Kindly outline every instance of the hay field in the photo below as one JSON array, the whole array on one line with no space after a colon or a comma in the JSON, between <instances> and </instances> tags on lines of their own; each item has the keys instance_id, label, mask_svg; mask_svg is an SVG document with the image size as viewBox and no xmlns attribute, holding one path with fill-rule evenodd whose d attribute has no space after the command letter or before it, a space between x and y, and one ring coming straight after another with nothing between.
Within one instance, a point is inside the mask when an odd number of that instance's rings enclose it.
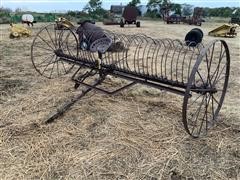
<instances>
[{"instance_id":1,"label":"hay field","mask_svg":"<svg viewBox=\"0 0 240 180\"><path fill-rule=\"evenodd\" d=\"M30 58L30 48L33 37L12 40L8 38L8 25L0 25L0 179L95 179L142 179L146 180L169 179L173 180L188 179L230 179L235 180L240 179L240 51L240 35L235 38L224 38L229 45L231 56L231 67L229 87L220 116L221 123L209 131L207 136L197 139L193 139L184 131L181 119L182 97L163 91L159 91L140 85L135 86L129 90L113 96L104 95L97 92L92 92L77 103L62 117L57 119L53 124L45 125L44 120L62 104L74 95L78 95L79 91L73 89L74 84L70 81L71 73L61 78L49 80L42 77L34 70ZM121 29L117 26L107 26L103 28L125 33L144 33L150 36L160 38L174 38L183 39L186 33L196 26L180 25L167 25L162 22L142 21L142 27L138 29L132 26ZM204 44L216 38L207 36L208 31L222 24L216 23L204 23L201 28L205 34ZM43 24L38 23L33 29L34 35ZM113 85L121 82L121 80L111 79Z\"/></svg>"}]
</instances>

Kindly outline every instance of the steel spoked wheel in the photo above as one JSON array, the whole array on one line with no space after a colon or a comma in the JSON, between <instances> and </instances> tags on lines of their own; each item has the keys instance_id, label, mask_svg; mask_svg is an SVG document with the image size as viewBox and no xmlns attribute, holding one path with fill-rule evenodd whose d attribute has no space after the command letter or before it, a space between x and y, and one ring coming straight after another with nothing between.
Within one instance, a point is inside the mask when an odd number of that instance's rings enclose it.
<instances>
[{"instance_id":1,"label":"steel spoked wheel","mask_svg":"<svg viewBox=\"0 0 240 180\"><path fill-rule=\"evenodd\" d=\"M206 135L207 131L211 127L217 122L217 118L220 110L222 106L227 89L228 81L229 79L230 61L229 49L225 41L220 40L216 40L209 44L206 48L202 50L189 78L189 80L186 91L183 104L183 123L186 130L191 136L196 137Z\"/></svg>"},{"instance_id":2,"label":"steel spoked wheel","mask_svg":"<svg viewBox=\"0 0 240 180\"><path fill-rule=\"evenodd\" d=\"M33 41L31 49L31 59L34 67L38 73L45 77L50 78L54 78L59 77L66 74L70 72L74 65L67 62L57 56L55 52L60 51L66 54L76 57L78 56L78 42L76 37L74 33L71 29L64 27L60 27L56 24L51 24L46 26L39 31Z\"/></svg>"}]
</instances>

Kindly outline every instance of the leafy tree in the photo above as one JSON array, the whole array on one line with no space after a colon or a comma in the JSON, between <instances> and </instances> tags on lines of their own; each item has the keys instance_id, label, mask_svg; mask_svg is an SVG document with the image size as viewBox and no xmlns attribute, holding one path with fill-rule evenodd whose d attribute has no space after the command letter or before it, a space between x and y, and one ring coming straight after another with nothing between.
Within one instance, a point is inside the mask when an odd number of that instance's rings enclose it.
<instances>
[{"instance_id":1,"label":"leafy tree","mask_svg":"<svg viewBox=\"0 0 240 180\"><path fill-rule=\"evenodd\" d=\"M209 15L210 8L206 8L208 7L204 8L203 9L203 17L208 17Z\"/></svg>"},{"instance_id":2,"label":"leafy tree","mask_svg":"<svg viewBox=\"0 0 240 180\"><path fill-rule=\"evenodd\" d=\"M94 12L100 9L102 9L102 4L101 0L90 0L86 6L84 7L84 11L88 12L89 14Z\"/></svg>"},{"instance_id":3,"label":"leafy tree","mask_svg":"<svg viewBox=\"0 0 240 180\"><path fill-rule=\"evenodd\" d=\"M74 17L78 16L77 15L77 11L69 11L68 10L67 15Z\"/></svg>"},{"instance_id":4,"label":"leafy tree","mask_svg":"<svg viewBox=\"0 0 240 180\"><path fill-rule=\"evenodd\" d=\"M171 6L171 10L175 12L175 14L182 15L182 8L180 4L172 4Z\"/></svg>"},{"instance_id":5,"label":"leafy tree","mask_svg":"<svg viewBox=\"0 0 240 180\"><path fill-rule=\"evenodd\" d=\"M193 12L193 5L188 4L184 4L183 7L182 11L183 15L188 16L190 16Z\"/></svg>"},{"instance_id":6,"label":"leafy tree","mask_svg":"<svg viewBox=\"0 0 240 180\"><path fill-rule=\"evenodd\" d=\"M22 11L22 9L20 8L16 8L15 11L15 13L21 13Z\"/></svg>"},{"instance_id":7,"label":"leafy tree","mask_svg":"<svg viewBox=\"0 0 240 180\"><path fill-rule=\"evenodd\" d=\"M148 10L149 12L154 11L156 14L157 12L156 16L160 15L159 11L162 9L166 8L170 8L171 4L170 0L149 0L148 5L147 3ZM163 17L163 13L161 13L162 15Z\"/></svg>"},{"instance_id":8,"label":"leafy tree","mask_svg":"<svg viewBox=\"0 0 240 180\"><path fill-rule=\"evenodd\" d=\"M156 9L150 10L148 9L145 15L145 17L156 18L160 18L161 17L159 11Z\"/></svg>"},{"instance_id":9,"label":"leafy tree","mask_svg":"<svg viewBox=\"0 0 240 180\"><path fill-rule=\"evenodd\" d=\"M102 5L102 4L101 0L90 0L88 4L84 7L83 11L88 13L89 14L91 18L95 19L99 19L98 20L103 18L103 15L104 17L107 13L108 12L101 7Z\"/></svg>"},{"instance_id":10,"label":"leafy tree","mask_svg":"<svg viewBox=\"0 0 240 180\"><path fill-rule=\"evenodd\" d=\"M148 10L160 9L160 6L162 2L162 0L149 0L148 5L147 3Z\"/></svg>"},{"instance_id":11,"label":"leafy tree","mask_svg":"<svg viewBox=\"0 0 240 180\"><path fill-rule=\"evenodd\" d=\"M0 17L5 16L10 16L10 14L12 11L12 10L8 8L0 7Z\"/></svg>"},{"instance_id":12,"label":"leafy tree","mask_svg":"<svg viewBox=\"0 0 240 180\"><path fill-rule=\"evenodd\" d=\"M210 16L217 17L230 17L234 16L235 17L239 17L240 13L240 8L235 8L225 7L221 7L219 8L204 8L204 16L208 16L212 17ZM235 11L235 14L232 13Z\"/></svg>"},{"instance_id":13,"label":"leafy tree","mask_svg":"<svg viewBox=\"0 0 240 180\"><path fill-rule=\"evenodd\" d=\"M12 10L8 8L0 7L0 24L4 23L8 23L12 20L10 20L11 18L11 14Z\"/></svg>"},{"instance_id":14,"label":"leafy tree","mask_svg":"<svg viewBox=\"0 0 240 180\"><path fill-rule=\"evenodd\" d=\"M240 8L233 8L232 17L240 17Z\"/></svg>"},{"instance_id":15,"label":"leafy tree","mask_svg":"<svg viewBox=\"0 0 240 180\"><path fill-rule=\"evenodd\" d=\"M131 3L130 1L128 5L132 6L136 6L142 2L139 0L132 0Z\"/></svg>"}]
</instances>

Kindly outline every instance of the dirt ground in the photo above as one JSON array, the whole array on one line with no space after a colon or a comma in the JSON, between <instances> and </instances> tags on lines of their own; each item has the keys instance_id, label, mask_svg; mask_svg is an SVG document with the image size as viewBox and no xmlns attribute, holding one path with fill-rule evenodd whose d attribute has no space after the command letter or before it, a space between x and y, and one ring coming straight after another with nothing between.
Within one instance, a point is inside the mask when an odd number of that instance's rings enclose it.
<instances>
[{"instance_id":1,"label":"dirt ground","mask_svg":"<svg viewBox=\"0 0 240 180\"><path fill-rule=\"evenodd\" d=\"M113 96L109 96L94 92L89 94L76 104L62 117L57 119L54 123L45 125L44 120L61 105L79 92L73 88L74 84L70 81L71 74L57 79L50 80L40 76L33 68L30 57L30 49L33 37L17 39L9 39L8 25L0 25L0 179L144 179L148 180L167 179L175 180L186 179L230 179L235 180L240 179L240 57L240 31L237 38L223 38L229 45L231 57L231 65L229 87L220 116L220 123L209 131L207 136L196 139L191 138L184 130L182 123L182 97L164 91L160 91L140 85ZM125 33L143 33L156 38L175 38L183 40L186 32L196 27L187 25L167 25L162 22L141 21L142 28L131 26L121 29L117 26L104 26L104 28ZM205 34L204 39L204 44L217 38L206 35L209 31L222 24L216 23L204 23L201 28ZM43 24L37 23L32 30L34 35Z\"/></svg>"}]
</instances>

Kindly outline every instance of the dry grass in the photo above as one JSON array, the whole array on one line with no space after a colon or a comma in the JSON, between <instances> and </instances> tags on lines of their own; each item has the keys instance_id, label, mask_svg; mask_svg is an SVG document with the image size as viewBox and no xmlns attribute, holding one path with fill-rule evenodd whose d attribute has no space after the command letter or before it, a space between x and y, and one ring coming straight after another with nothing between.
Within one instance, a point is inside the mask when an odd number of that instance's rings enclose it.
<instances>
[{"instance_id":1,"label":"dry grass","mask_svg":"<svg viewBox=\"0 0 240 180\"><path fill-rule=\"evenodd\" d=\"M0 179L150 179L171 179L175 180L184 179L240 179L240 106L240 96L239 92L240 86L239 54L240 50L239 43L239 37L232 39L225 39L231 48L231 74L229 88L220 118L223 122L211 130L207 136L199 139L193 139L187 135L181 122L181 114L182 98L163 91L157 91L140 85L114 96L108 96L97 93L88 95L76 104L61 118L49 125L44 125L43 122L50 112L54 111L56 108L78 92L73 90L73 84L69 79L70 75L65 77L53 80L44 79L37 74L33 68L30 59L30 46L33 38L14 40L8 39L7 26L2 26L2 38L0 42L0 147ZM137 30L154 37L160 37L183 38L186 32L194 27L185 25L165 25L161 22L143 22L143 28L137 29L132 27L121 29L116 26L105 27L132 34ZM205 34L213 28L221 24L209 24L205 23L202 28ZM211 41L213 37L205 36L205 42ZM34 27L34 34L38 28Z\"/></svg>"}]
</instances>

